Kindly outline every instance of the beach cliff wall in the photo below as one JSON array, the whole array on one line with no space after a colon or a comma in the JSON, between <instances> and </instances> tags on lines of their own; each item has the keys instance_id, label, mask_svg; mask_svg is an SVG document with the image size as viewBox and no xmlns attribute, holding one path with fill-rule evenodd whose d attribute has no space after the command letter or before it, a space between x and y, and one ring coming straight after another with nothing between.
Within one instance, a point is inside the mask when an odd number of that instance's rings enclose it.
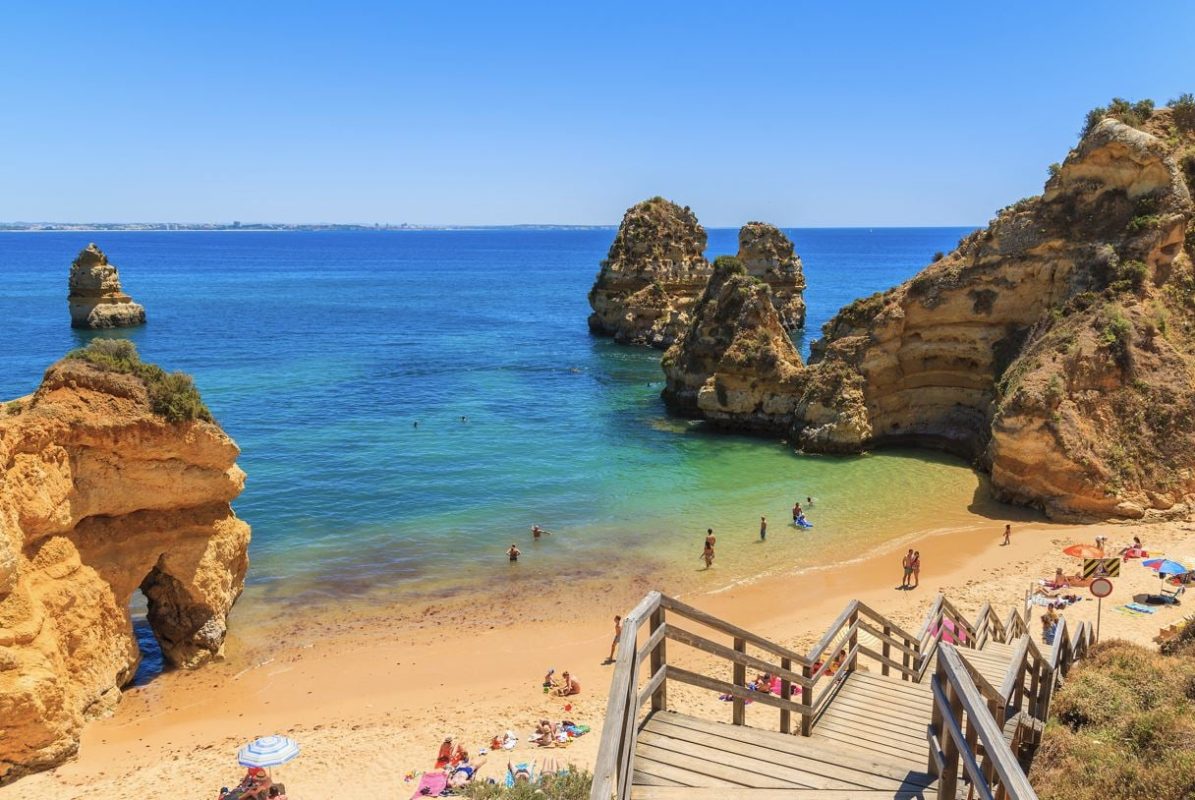
<instances>
[{"instance_id":1,"label":"beach cliff wall","mask_svg":"<svg viewBox=\"0 0 1195 800\"><path fill-rule=\"evenodd\" d=\"M1042 195L1017 202L904 284L848 305L826 324L806 367L774 344L782 320L767 303L755 302L746 314L741 300L726 293L701 315L719 324L689 326L664 357L665 399L672 407L732 429L768 429L810 452L857 452L890 443L938 447L966 455L991 473L991 490L1000 499L1041 508L1054 517L1141 517L1147 513L1186 510L1195 494L1195 281L1191 259L1195 235L1190 187L1195 180L1195 129L1161 108L1135 126L1110 117L1094 125L1061 165L1055 165ZM753 341L784 356L763 355L744 372L741 358L725 358Z\"/></svg>"},{"instance_id":2,"label":"beach cliff wall","mask_svg":"<svg viewBox=\"0 0 1195 800\"><path fill-rule=\"evenodd\" d=\"M109 342L88 348L101 357L69 357L51 366L34 395L0 406L0 782L63 762L76 752L83 722L111 711L141 659L129 615L130 598L139 587L148 599L148 619L169 664L193 668L221 654L229 609L243 588L250 531L229 506L243 488L245 475L235 463L239 448L211 419L187 378L140 362L130 344Z\"/></svg>"}]
</instances>

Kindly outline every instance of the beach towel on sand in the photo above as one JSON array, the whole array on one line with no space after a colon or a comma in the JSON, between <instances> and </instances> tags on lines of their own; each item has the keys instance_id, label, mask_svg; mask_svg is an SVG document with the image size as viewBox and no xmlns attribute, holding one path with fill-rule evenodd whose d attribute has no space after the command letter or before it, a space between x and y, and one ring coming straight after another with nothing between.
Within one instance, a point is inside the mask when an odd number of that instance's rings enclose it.
<instances>
[{"instance_id":1,"label":"beach towel on sand","mask_svg":"<svg viewBox=\"0 0 1195 800\"><path fill-rule=\"evenodd\" d=\"M419 786L411 797L411 800L419 800L419 798L434 797L439 796L446 790L448 783L448 776L441 772L430 772L424 774L421 779Z\"/></svg>"}]
</instances>

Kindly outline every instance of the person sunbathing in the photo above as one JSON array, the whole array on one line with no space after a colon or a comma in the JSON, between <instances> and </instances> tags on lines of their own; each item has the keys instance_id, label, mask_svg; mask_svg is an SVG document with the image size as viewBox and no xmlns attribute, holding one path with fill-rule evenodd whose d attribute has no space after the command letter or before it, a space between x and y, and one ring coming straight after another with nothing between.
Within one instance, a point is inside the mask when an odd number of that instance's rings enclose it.
<instances>
[{"instance_id":1,"label":"person sunbathing","mask_svg":"<svg viewBox=\"0 0 1195 800\"><path fill-rule=\"evenodd\" d=\"M561 697L577 695L581 692L580 684L575 678L571 677L569 672L565 671L562 675L563 683L554 690L554 694Z\"/></svg>"},{"instance_id":2,"label":"person sunbathing","mask_svg":"<svg viewBox=\"0 0 1195 800\"><path fill-rule=\"evenodd\" d=\"M443 741L439 749L435 764L435 769L442 769L448 766L451 761L453 753L453 740L451 736L447 736Z\"/></svg>"},{"instance_id":3,"label":"person sunbathing","mask_svg":"<svg viewBox=\"0 0 1195 800\"><path fill-rule=\"evenodd\" d=\"M550 746L554 743L555 733L554 726L546 719L542 719L537 726L534 736L530 737L530 742L542 747Z\"/></svg>"},{"instance_id":4,"label":"person sunbathing","mask_svg":"<svg viewBox=\"0 0 1195 800\"><path fill-rule=\"evenodd\" d=\"M765 672L757 676L756 680L748 686L755 691L766 694L770 693L770 689L772 682L772 678L770 674Z\"/></svg>"}]
</instances>

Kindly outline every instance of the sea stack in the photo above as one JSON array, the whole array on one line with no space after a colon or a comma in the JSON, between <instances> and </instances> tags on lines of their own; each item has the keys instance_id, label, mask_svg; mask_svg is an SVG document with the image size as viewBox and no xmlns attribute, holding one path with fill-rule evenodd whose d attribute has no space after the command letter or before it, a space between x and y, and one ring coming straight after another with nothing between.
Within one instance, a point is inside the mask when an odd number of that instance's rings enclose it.
<instances>
[{"instance_id":1,"label":"sea stack","mask_svg":"<svg viewBox=\"0 0 1195 800\"><path fill-rule=\"evenodd\" d=\"M712 269L704 256L707 239L706 233L691 210L660 197L655 197L628 208L589 295L589 301L593 311L588 320L590 331L596 335L611 336L618 342L664 349L671 345L689 321L691 309L703 291Z\"/></svg>"},{"instance_id":2,"label":"sea stack","mask_svg":"<svg viewBox=\"0 0 1195 800\"><path fill-rule=\"evenodd\" d=\"M140 362L128 341L103 340L97 363L71 356L50 367L35 394L0 407L0 782L62 763L76 752L83 723L111 712L137 668L140 656L129 613L130 598L139 587L148 601L148 620L168 663L189 669L221 655L229 610L242 589L248 562L249 526L237 517L229 503L243 491L245 474L236 466L237 445L213 422L188 379Z\"/></svg>"},{"instance_id":3,"label":"sea stack","mask_svg":"<svg viewBox=\"0 0 1195 800\"><path fill-rule=\"evenodd\" d=\"M788 440L810 452L854 452L889 444L945 448L968 457L991 474L991 491L1000 500L1038 507L1054 518L1142 517L1148 513L1186 513L1195 502L1195 236L1191 186L1195 181L1195 124L1164 107L1132 125L1109 116L1095 124L1050 176L1042 195L1018 201L904 284L846 306L825 326L808 365L791 376L788 360L765 358L754 368L755 390L783 413L788 413L774 391L787 386L792 403ZM689 332L666 360L666 401L725 426L754 427L762 420L758 404L730 402L737 395L716 388L751 384L739 361L716 353L718 342L774 340L775 321L764 314L735 312L734 305L705 332ZM713 386L715 405L701 401Z\"/></svg>"},{"instance_id":4,"label":"sea stack","mask_svg":"<svg viewBox=\"0 0 1195 800\"><path fill-rule=\"evenodd\" d=\"M801 260L795 251L792 241L779 229L769 223L750 221L740 229L738 237L739 244L738 259L745 269L747 275L760 279L769 287L772 302L786 331L796 331L804 326L806 308L803 295L806 284Z\"/></svg>"},{"instance_id":5,"label":"sea stack","mask_svg":"<svg viewBox=\"0 0 1195 800\"><path fill-rule=\"evenodd\" d=\"M72 327L96 329L137 326L146 323L145 308L123 292L117 268L109 262L105 254L92 242L82 251L71 265L68 301L70 309Z\"/></svg>"}]
</instances>

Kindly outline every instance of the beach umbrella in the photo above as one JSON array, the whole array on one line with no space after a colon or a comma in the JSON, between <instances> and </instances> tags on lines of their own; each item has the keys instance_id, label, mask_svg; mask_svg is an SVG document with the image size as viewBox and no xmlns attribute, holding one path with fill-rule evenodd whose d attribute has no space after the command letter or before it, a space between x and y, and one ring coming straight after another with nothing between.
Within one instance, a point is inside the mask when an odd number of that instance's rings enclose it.
<instances>
[{"instance_id":1,"label":"beach umbrella","mask_svg":"<svg viewBox=\"0 0 1195 800\"><path fill-rule=\"evenodd\" d=\"M241 766L250 767L272 767L281 765L297 757L300 753L300 747L296 742L286 736L273 735L255 739L238 750L238 761Z\"/></svg>"},{"instance_id":2,"label":"beach umbrella","mask_svg":"<svg viewBox=\"0 0 1195 800\"><path fill-rule=\"evenodd\" d=\"M1081 559L1098 558L1104 558L1104 553L1103 549L1091 545L1083 544L1074 544L1063 549L1062 553L1066 555Z\"/></svg>"},{"instance_id":3,"label":"beach umbrella","mask_svg":"<svg viewBox=\"0 0 1195 800\"><path fill-rule=\"evenodd\" d=\"M1179 575L1187 573L1191 569L1180 563L1169 559L1161 558L1143 560L1142 565L1158 573L1160 577L1171 575Z\"/></svg>"}]
</instances>

